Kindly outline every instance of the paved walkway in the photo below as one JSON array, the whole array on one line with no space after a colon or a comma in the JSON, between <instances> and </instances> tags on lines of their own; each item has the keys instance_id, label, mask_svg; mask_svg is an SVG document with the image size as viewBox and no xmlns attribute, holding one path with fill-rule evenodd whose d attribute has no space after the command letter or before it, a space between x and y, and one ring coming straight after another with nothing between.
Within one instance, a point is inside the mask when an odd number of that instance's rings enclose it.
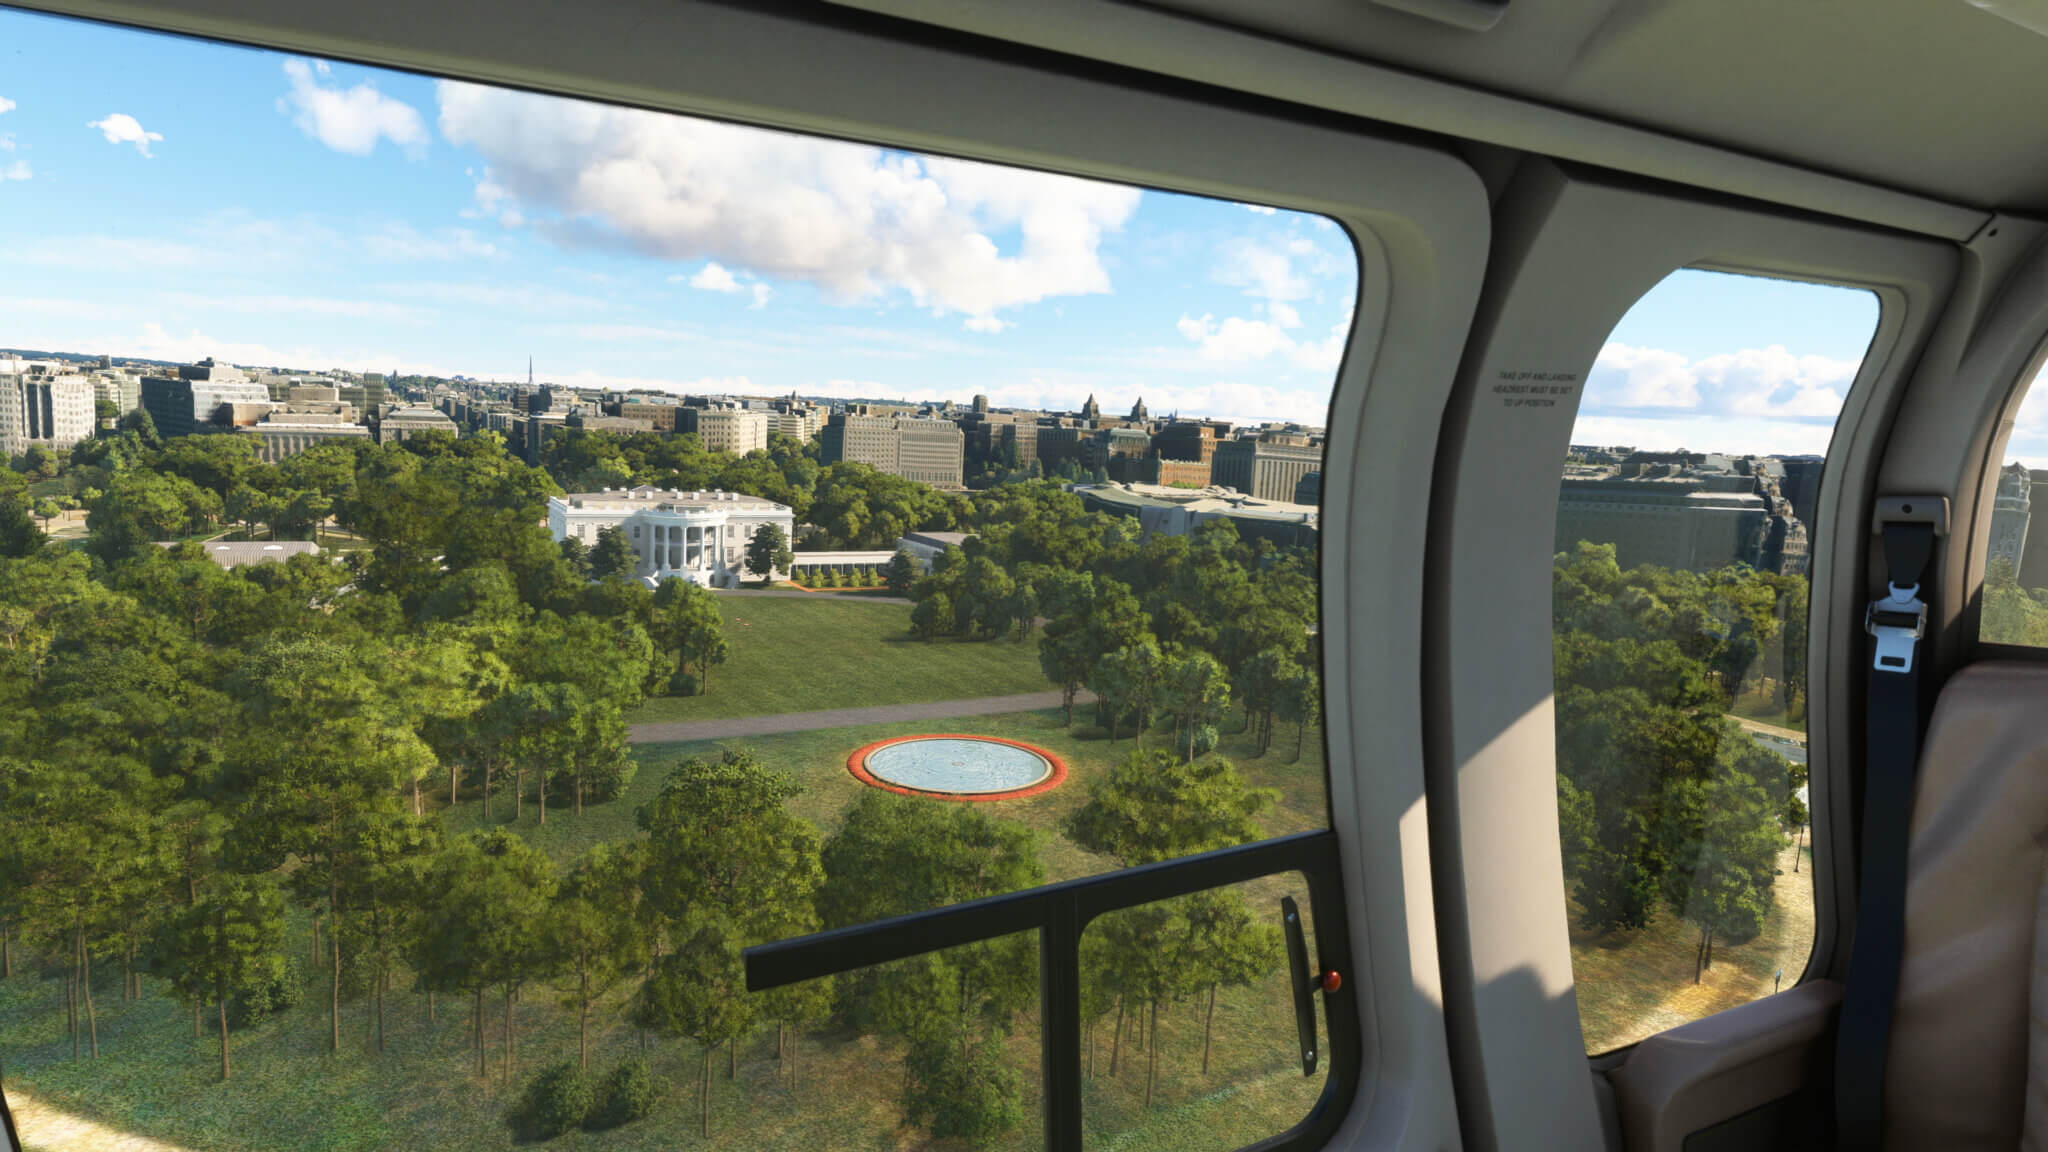
<instances>
[{"instance_id":1,"label":"paved walkway","mask_svg":"<svg viewBox=\"0 0 2048 1152\"><path fill-rule=\"evenodd\" d=\"M635 725L629 729L630 743L692 742L772 735L833 728L915 721L936 721L950 718L1029 711L1059 707L1063 701L1060 690L1039 693L743 717L692 722L672 722ZM1094 696L1086 691L1077 694L1076 704L1093 703Z\"/></svg>"},{"instance_id":2,"label":"paved walkway","mask_svg":"<svg viewBox=\"0 0 2048 1152\"><path fill-rule=\"evenodd\" d=\"M22 1139L29 1148L85 1152L184 1152L178 1146L146 1137L117 1131L83 1118L58 1111L27 1095L16 1086L5 1089L8 1104ZM5 1144L4 1133L0 1133L0 1146Z\"/></svg>"}]
</instances>

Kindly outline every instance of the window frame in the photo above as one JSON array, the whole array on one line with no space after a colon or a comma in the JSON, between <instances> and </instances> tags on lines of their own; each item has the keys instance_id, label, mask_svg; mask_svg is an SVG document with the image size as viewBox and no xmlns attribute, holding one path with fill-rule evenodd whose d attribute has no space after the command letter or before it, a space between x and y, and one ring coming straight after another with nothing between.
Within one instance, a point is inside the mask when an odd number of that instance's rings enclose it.
<instances>
[{"instance_id":1,"label":"window frame","mask_svg":"<svg viewBox=\"0 0 2048 1152\"><path fill-rule=\"evenodd\" d=\"M592 0L573 22L549 22L546 11L517 6L482 24L404 0L366 0L345 10L252 10L228 0L175 0L143 7L116 0L33 0L31 7L148 28L484 83L1315 213L1349 236L1359 268L1356 306L1334 381L1324 473L1344 479L1324 487L1320 593L1324 654L1326 779L1338 882L1335 899L1317 903L1317 922L1347 936L1353 970L1344 973L1361 1040L1358 1091L1331 1104L1336 1142L1359 1143L1397 1132L1402 1145L1443 1146L1460 1139L1445 1049L1424 787L1422 556L1440 421L1482 285L1493 223L1484 182L1448 143L1334 114L826 7L675 0L653 9L627 0ZM1399 1091L1377 1091L1381 1077L1399 1077Z\"/></svg>"},{"instance_id":2,"label":"window frame","mask_svg":"<svg viewBox=\"0 0 2048 1152\"><path fill-rule=\"evenodd\" d=\"M1991 526L1995 510L1996 493L2006 448L2024 406L2048 370L2048 333L2044 333L2035 343L2022 369L2014 375L1997 402L1989 440L1980 462L1978 513L1972 520L1965 558L1970 594L1965 611L1956 617L1958 629L1965 635L1966 662L1995 659L2048 663L2048 647L1986 640L1982 638L1982 590L1990 559ZM2042 389L2043 402L2048 402L2048 386Z\"/></svg>"}]
</instances>

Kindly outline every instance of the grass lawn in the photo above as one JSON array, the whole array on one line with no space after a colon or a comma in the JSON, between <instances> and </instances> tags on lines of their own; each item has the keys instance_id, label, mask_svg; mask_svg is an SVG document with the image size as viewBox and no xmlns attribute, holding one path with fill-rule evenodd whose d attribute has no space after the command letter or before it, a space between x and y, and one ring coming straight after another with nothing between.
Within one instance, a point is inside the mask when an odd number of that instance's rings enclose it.
<instances>
[{"instance_id":1,"label":"grass lawn","mask_svg":"<svg viewBox=\"0 0 2048 1152\"><path fill-rule=\"evenodd\" d=\"M719 600L731 653L726 663L713 668L705 696L655 698L627 718L632 723L686 721L1039 692L1052 689L1039 667L1036 642L943 640L931 643L917 641L908 631L910 609L902 603L856 594L843 596L820 593L816 598L727 596Z\"/></svg>"},{"instance_id":2,"label":"grass lawn","mask_svg":"<svg viewBox=\"0 0 2048 1152\"><path fill-rule=\"evenodd\" d=\"M219 1084L213 1033L194 1039L190 1013L149 978L143 1000L123 1002L114 965L98 992L101 1059L71 1060L58 973L21 963L14 978L0 982L0 1058L8 1081L55 1109L200 1152L263 1148L331 1152L392 1148L507 1148L513 1143L502 1114L528 1076L577 1050L573 1014L557 1006L555 990L536 984L521 994L512 1085L503 1081L502 1001L486 1001L489 1079L478 1079L469 1039L471 1006L442 998L434 1022L402 976L386 1000L386 1051L376 1053L370 1003L361 997L343 1004L343 1051L328 1054L324 971L308 970L309 990L302 1005L235 1034L235 1079ZM1091 1030L1095 1064L1085 1096L1091 1148L1170 1151L1233 1148L1290 1127L1306 1114L1324 1081L1300 1076L1286 977L1275 971L1252 987L1224 990L1217 999L1211 1071L1201 1074L1201 1008L1193 999L1164 1007L1158 1022L1159 1070L1153 1107L1143 1105L1148 1051L1129 1019L1115 1077L1107 1070L1114 1026L1106 1019ZM651 1118L612 1132L571 1134L548 1146L566 1149L898 1149L935 1146L898 1126L899 1042L830 1031L803 1039L797 1088L791 1088L770 1027L740 1043L731 1081L725 1052L714 1057L712 1136L697 1136L695 1045L656 1039L646 1053L658 1082L672 1086ZM1029 740L1068 760L1070 780L1048 794L986 805L990 812L1042 830L1048 878L1062 879L1111 867L1056 835L1057 821L1084 800L1088 783L1133 746L1079 726L1068 733L1055 710L912 725L862 727L736 741L804 782L795 810L828 833L862 788L844 769L845 754L872 739L921 730L977 732ZM554 807L544 829L530 800L518 828L564 863L595 842L634 834L632 814L683 757L717 753L717 743L638 747L642 768L626 798L574 814ZM1225 719L1224 747L1254 780L1282 792L1266 828L1275 834L1325 825L1320 741L1312 730L1301 761L1292 760L1290 732L1256 760L1233 734L1235 716ZM1004 1150L1039 1147L1037 1022L1027 1011L1007 1043L1022 1082L1025 1123L992 1146ZM592 1065L598 1070L640 1050L640 1037L623 1019L623 988L592 1014ZM1256 909L1270 909L1282 890L1302 891L1290 877L1271 877L1246 886ZM442 812L452 834L483 822L474 797ZM305 964L305 918L293 918L294 950Z\"/></svg>"},{"instance_id":3,"label":"grass lawn","mask_svg":"<svg viewBox=\"0 0 2048 1152\"><path fill-rule=\"evenodd\" d=\"M1733 705L1730 710L1731 715L1774 726L1804 732L1805 728L1804 701L1799 702L1795 708L1789 709L1779 706L1775 691L1761 695L1745 692Z\"/></svg>"},{"instance_id":4,"label":"grass lawn","mask_svg":"<svg viewBox=\"0 0 2048 1152\"><path fill-rule=\"evenodd\" d=\"M1713 964L1697 985L1693 981L1699 932L1664 907L1649 927L1635 932L1598 933L1572 929L1571 946L1579 1009L1588 1053L1600 1053L1635 1042L1678 1025L1772 994L1775 974L1782 971L1784 988L1798 982L1812 950L1815 925L1810 846L1803 850L1799 873L1792 872L1796 842L1786 841L1771 909L1760 937L1744 945L1715 944Z\"/></svg>"}]
</instances>

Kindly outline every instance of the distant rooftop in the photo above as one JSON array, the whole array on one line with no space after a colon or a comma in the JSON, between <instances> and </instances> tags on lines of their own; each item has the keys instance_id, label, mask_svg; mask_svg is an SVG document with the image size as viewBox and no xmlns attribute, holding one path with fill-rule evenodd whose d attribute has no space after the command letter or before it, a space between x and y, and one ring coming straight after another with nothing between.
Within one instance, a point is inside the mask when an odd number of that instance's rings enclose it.
<instances>
[{"instance_id":1,"label":"distant rooftop","mask_svg":"<svg viewBox=\"0 0 2048 1152\"><path fill-rule=\"evenodd\" d=\"M717 490L688 490L662 489L644 485L630 489L607 489L596 492L573 493L552 499L572 508L590 507L609 510L634 507L686 506L701 507L732 506L789 511L788 507L767 499L747 494Z\"/></svg>"}]
</instances>

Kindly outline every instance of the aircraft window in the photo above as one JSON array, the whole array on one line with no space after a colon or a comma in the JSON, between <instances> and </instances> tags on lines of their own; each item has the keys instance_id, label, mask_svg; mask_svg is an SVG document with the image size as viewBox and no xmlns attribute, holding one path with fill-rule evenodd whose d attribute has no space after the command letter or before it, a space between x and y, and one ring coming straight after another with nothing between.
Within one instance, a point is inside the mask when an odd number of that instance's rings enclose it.
<instances>
[{"instance_id":1,"label":"aircraft window","mask_svg":"<svg viewBox=\"0 0 2048 1152\"><path fill-rule=\"evenodd\" d=\"M1806 801L1805 681L1808 572L1821 470L1836 416L1875 330L1879 304L1866 290L1683 269L1646 294L1619 323L1592 369L1562 474L1554 566L1554 657L1559 813L1578 1004L1588 1052L1606 1051L1798 982L1812 948L1814 921Z\"/></svg>"},{"instance_id":2,"label":"aircraft window","mask_svg":"<svg viewBox=\"0 0 2048 1152\"><path fill-rule=\"evenodd\" d=\"M1322 988L1316 1076L1304 1077L1291 1012L1309 960L1348 972L1325 772L1317 579L1325 412L1351 329L1360 260L1345 229L1306 214L0 11L0 241L14 278L0 377L0 1055L30 1144L76 1130L176 1147L495 1147L583 1128L624 1146L788 1147L937 1140L1022 1149L1079 1115L1092 1142L1127 1147L1233 1146L1277 1136L1356 1083L1361 1046L1346 985ZM1086 1073L1077 1019L1109 997L1132 1020L1115 1077ZM1129 984L1135 951L1174 959L1171 980ZM1282 893L1308 928L1301 964L1282 945ZM205 100L165 100L163 77L204 78ZM1218 1099L1259 1102L1218 1124Z\"/></svg>"},{"instance_id":3,"label":"aircraft window","mask_svg":"<svg viewBox=\"0 0 2048 1152\"><path fill-rule=\"evenodd\" d=\"M2048 647L2048 514L2037 524L2032 518L2036 511L2048 512L2048 490L2036 491L2048 482L2048 388L2040 388L2042 373L2036 373L2028 388L2004 447L2004 465L2000 468L1991 519L1978 635L1984 642Z\"/></svg>"}]
</instances>

